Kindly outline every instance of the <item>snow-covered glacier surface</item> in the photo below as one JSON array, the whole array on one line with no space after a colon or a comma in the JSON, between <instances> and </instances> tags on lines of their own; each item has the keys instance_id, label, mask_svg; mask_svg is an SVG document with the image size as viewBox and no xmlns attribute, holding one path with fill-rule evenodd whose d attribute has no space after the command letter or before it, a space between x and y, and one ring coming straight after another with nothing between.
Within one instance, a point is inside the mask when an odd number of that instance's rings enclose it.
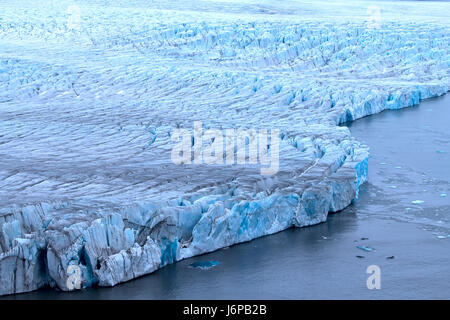
<instances>
[{"instance_id":1,"label":"snow-covered glacier surface","mask_svg":"<svg viewBox=\"0 0 450 320\"><path fill-rule=\"evenodd\" d=\"M339 124L385 110L411 106L423 99L447 93L450 85L450 4L437 2L265 1L242 0L204 1L100 1L18 1L0 3L0 294L27 292L47 285L69 291L74 271L80 275L81 286L111 286L151 272L176 261L293 227L302 227L326 221L328 213L342 210L357 196L359 185L367 180L369 149L352 138L348 129ZM170 157L175 143L170 137L176 129L192 130L194 121L201 121L204 129L279 129L279 169L274 175L261 175L258 165L196 164L175 165Z\"/></svg>"}]
</instances>

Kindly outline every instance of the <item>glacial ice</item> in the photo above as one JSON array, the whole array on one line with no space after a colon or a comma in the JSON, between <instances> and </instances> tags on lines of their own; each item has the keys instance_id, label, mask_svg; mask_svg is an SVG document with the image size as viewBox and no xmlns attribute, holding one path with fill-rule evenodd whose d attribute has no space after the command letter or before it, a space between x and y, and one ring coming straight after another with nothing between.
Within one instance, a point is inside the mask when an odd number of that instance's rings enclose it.
<instances>
[{"instance_id":1,"label":"glacial ice","mask_svg":"<svg viewBox=\"0 0 450 320\"><path fill-rule=\"evenodd\" d=\"M368 148L352 138L348 129L340 124L385 110L412 106L427 98L445 94L450 87L450 3L380 2L381 14L380 26L374 28L367 24L367 3L330 1L159 1L118 0L106 6L100 1L40 1L18 0L0 7L0 295L31 291L47 285L70 291L68 266L77 266L81 272L81 286L111 286L152 272L170 263L294 227L303 227L326 221L328 213L341 211L357 197L360 185L368 179ZM274 176L263 176L255 165L176 165L171 162L171 133L177 128L192 129L193 121L202 121L205 128L245 128L280 129L280 169ZM74 4L80 10L67 10Z\"/></svg>"}]
</instances>

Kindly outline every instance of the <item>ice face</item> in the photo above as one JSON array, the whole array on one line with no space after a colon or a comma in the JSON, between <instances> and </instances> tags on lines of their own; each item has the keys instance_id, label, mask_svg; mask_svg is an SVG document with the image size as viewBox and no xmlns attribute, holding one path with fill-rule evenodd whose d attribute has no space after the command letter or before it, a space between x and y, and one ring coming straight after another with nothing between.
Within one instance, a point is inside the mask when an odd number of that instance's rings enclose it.
<instances>
[{"instance_id":1,"label":"ice face","mask_svg":"<svg viewBox=\"0 0 450 320\"><path fill-rule=\"evenodd\" d=\"M280 231L293 226L302 227L326 221L328 213L342 210L358 196L359 186L368 179L368 149L352 138L348 129L337 125L388 109L397 109L417 104L420 100L446 93L450 86L449 3L380 3L381 15L368 16L366 3L313 2L231 1L214 2L118 1L107 8L97 1L59 2L40 2L39 8L29 1L1 4L0 29L0 294L25 292L49 285L68 290L95 285L110 286L146 274L175 261ZM198 164L176 165L171 161L172 133L181 128L192 132L194 121L202 121L204 129L279 129L279 166L276 174L264 176L257 165ZM409 14L407 18L402 13L407 5Z\"/></svg>"}]
</instances>

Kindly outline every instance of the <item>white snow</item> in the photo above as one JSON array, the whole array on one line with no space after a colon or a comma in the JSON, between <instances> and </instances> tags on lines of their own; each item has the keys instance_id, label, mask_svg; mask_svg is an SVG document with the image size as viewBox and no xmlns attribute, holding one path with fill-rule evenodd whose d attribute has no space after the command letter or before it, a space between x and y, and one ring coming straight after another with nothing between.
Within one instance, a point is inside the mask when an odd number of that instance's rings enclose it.
<instances>
[{"instance_id":1,"label":"white snow","mask_svg":"<svg viewBox=\"0 0 450 320\"><path fill-rule=\"evenodd\" d=\"M351 137L349 130L339 124L385 110L411 106L426 98L446 94L450 85L450 4L441 2L289 1L165 1L100 1L18 1L0 4L0 294L30 291L48 284L67 291L68 265L78 266L82 274L82 286L100 285L109 286L149 273L169 263L283 230L292 226L302 227L325 221L329 212L341 211L357 196L360 184L366 182L368 169L368 149ZM262 176L257 165L176 165L171 162L171 132L176 128L192 129L193 121L201 121L205 128L226 128L280 129L280 169L275 176Z\"/></svg>"}]
</instances>

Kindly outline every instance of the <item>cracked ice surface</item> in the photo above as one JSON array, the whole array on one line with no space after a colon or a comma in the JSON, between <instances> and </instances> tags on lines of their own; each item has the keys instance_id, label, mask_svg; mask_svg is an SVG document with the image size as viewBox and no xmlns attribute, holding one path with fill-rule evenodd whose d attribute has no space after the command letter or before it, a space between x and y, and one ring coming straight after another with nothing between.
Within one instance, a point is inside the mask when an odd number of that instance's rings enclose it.
<instances>
[{"instance_id":1,"label":"cracked ice surface","mask_svg":"<svg viewBox=\"0 0 450 320\"><path fill-rule=\"evenodd\" d=\"M110 286L146 274L175 261L296 226L301 227L325 221L328 213L342 210L357 196L359 185L367 179L368 150L351 137L349 130L339 124L384 110L411 106L423 99L447 93L450 84L449 3L380 2L381 18L380 28L368 28L367 2L249 1L108 1L76 1L80 15L79 26L68 29L71 1L17 1L0 7L0 294L26 292L49 284L67 291L68 267L73 264L81 269L83 286ZM256 128L280 130L280 169L274 176L263 176L255 165L174 165L169 155L174 145L170 135L176 127L192 129L193 121L202 121L205 128Z\"/></svg>"}]
</instances>

